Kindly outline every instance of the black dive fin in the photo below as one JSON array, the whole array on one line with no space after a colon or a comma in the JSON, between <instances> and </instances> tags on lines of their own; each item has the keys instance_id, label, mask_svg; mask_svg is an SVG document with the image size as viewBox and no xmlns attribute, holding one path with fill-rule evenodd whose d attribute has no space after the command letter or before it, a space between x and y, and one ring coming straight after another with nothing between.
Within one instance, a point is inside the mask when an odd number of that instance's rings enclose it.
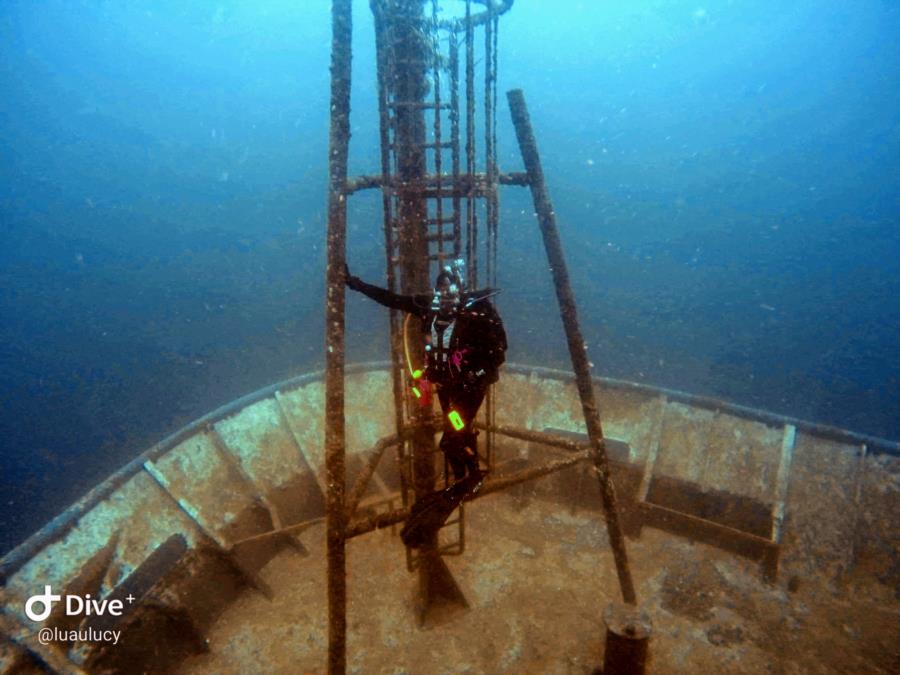
<instances>
[{"instance_id":1,"label":"black dive fin","mask_svg":"<svg viewBox=\"0 0 900 675\"><path fill-rule=\"evenodd\" d=\"M430 536L442 527L451 514L465 498L473 495L480 487L483 481L483 475L479 472L441 491L433 492L418 500L413 504L410 515L400 534L402 540L405 545L413 548L417 548L426 542Z\"/></svg>"},{"instance_id":2,"label":"black dive fin","mask_svg":"<svg viewBox=\"0 0 900 675\"><path fill-rule=\"evenodd\" d=\"M460 502L462 498L447 490L433 492L417 501L412 508L410 516L400 533L401 539L406 546L416 548L424 544L432 534L436 532L443 525Z\"/></svg>"}]
</instances>

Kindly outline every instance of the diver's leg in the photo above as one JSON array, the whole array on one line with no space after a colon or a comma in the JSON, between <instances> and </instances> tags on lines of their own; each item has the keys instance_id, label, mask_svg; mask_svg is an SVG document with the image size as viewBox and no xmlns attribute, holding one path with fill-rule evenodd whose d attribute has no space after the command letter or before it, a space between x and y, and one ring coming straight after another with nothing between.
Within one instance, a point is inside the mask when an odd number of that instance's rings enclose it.
<instances>
[{"instance_id":1,"label":"diver's leg","mask_svg":"<svg viewBox=\"0 0 900 675\"><path fill-rule=\"evenodd\" d=\"M439 447L444 453L453 471L455 480L460 481L464 479L467 473L471 473L478 469L476 435L472 424L474 417L469 414L473 407L468 392L461 387L442 387L439 396L442 408L443 426L443 433ZM463 424L463 428L457 429L449 419L452 412L457 413Z\"/></svg>"},{"instance_id":2,"label":"diver's leg","mask_svg":"<svg viewBox=\"0 0 900 675\"><path fill-rule=\"evenodd\" d=\"M469 453L467 452L465 435L453 429L444 431L439 446L447 459L452 470L456 481L462 480L465 476L470 463L469 461Z\"/></svg>"},{"instance_id":3,"label":"diver's leg","mask_svg":"<svg viewBox=\"0 0 900 675\"><path fill-rule=\"evenodd\" d=\"M456 481L462 480L465 476L466 470L465 453L463 449L465 443L461 433L455 429L448 417L450 412L455 409L454 404L455 397L449 387L441 387L438 393L439 401L442 409L443 429L439 447L447 459Z\"/></svg>"},{"instance_id":4,"label":"diver's leg","mask_svg":"<svg viewBox=\"0 0 900 675\"><path fill-rule=\"evenodd\" d=\"M477 433L474 428L474 421L486 394L486 385L468 390L462 403L468 419L472 421L469 426L470 434L467 447L471 449L471 460L469 468L468 484L465 488L466 492L464 499L472 499L480 489L484 481L486 473L481 471L477 447Z\"/></svg>"},{"instance_id":5,"label":"diver's leg","mask_svg":"<svg viewBox=\"0 0 900 675\"><path fill-rule=\"evenodd\" d=\"M469 389L460 388L454 391L448 392L447 411L456 410L465 425L462 429L446 428L441 443L441 447L453 467L456 481L450 489L459 496L467 498L473 496L483 484L484 475L480 469L477 447L477 433L474 428L474 421L485 394L485 388Z\"/></svg>"},{"instance_id":6,"label":"diver's leg","mask_svg":"<svg viewBox=\"0 0 900 675\"><path fill-rule=\"evenodd\" d=\"M479 470L477 442L477 432L475 428L475 420L485 396L486 387L477 387L463 390L455 403L466 425L464 429L464 445L467 450L468 459L467 463L472 474Z\"/></svg>"}]
</instances>

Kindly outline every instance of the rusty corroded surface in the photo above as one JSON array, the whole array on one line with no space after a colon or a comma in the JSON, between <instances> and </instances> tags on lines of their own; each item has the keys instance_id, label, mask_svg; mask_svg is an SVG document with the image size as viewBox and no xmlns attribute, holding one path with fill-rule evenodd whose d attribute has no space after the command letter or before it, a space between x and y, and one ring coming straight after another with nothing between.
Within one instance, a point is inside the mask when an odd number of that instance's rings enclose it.
<instances>
[{"instance_id":1,"label":"rusty corroded surface","mask_svg":"<svg viewBox=\"0 0 900 675\"><path fill-rule=\"evenodd\" d=\"M491 496L468 508L470 542L466 556L447 561L472 606L468 612L449 614L429 630L419 630L411 606L416 578L406 572L400 540L385 530L353 541L348 550L348 671L371 673L509 672L588 673L603 663L602 609L619 593L603 523L594 512L569 513L554 501L525 495ZM630 545L638 592L654 626L648 673L795 673L890 672L898 631L897 614L838 597L824 590L815 576L794 594L785 585L769 586L761 581L754 565L709 546L692 544L660 532L649 531ZM300 567L289 557L275 559L262 573L278 592L273 604L248 595L239 600L209 634L211 654L186 661L181 673L320 672L325 652L324 590L319 580L324 576L323 536L321 528L306 535L313 555Z\"/></svg>"},{"instance_id":2,"label":"rusty corroded surface","mask_svg":"<svg viewBox=\"0 0 900 675\"><path fill-rule=\"evenodd\" d=\"M225 534L230 530L240 514L253 505L253 495L232 471L228 464L216 450L210 437L204 433L188 439L156 462L156 466L166 481L166 488L172 497L180 501L184 508L208 535L219 541L227 542L230 538Z\"/></svg>"},{"instance_id":3,"label":"rusty corroded surface","mask_svg":"<svg viewBox=\"0 0 900 675\"><path fill-rule=\"evenodd\" d=\"M82 518L67 536L40 552L9 580L5 590L9 599L7 606L27 623L24 613L24 603L27 598L42 590L45 583L57 588L64 588L77 576L88 561L116 532L120 533L116 548L116 553L103 589L105 593L134 570L174 531L184 531L191 546L195 543L194 533L186 516L156 489L151 478L141 472L127 482L108 500L98 505Z\"/></svg>"},{"instance_id":4,"label":"rusty corroded surface","mask_svg":"<svg viewBox=\"0 0 900 675\"><path fill-rule=\"evenodd\" d=\"M36 660L28 654L26 650L12 642L5 641L0 641L0 672L6 673L9 672L39 672Z\"/></svg>"},{"instance_id":5,"label":"rusty corroded surface","mask_svg":"<svg viewBox=\"0 0 900 675\"><path fill-rule=\"evenodd\" d=\"M295 437L304 460L313 472L324 495L325 487L325 467L324 422L325 398L324 383L316 382L287 392L279 392L276 397L283 412L288 427Z\"/></svg>"},{"instance_id":6,"label":"rusty corroded surface","mask_svg":"<svg viewBox=\"0 0 900 675\"><path fill-rule=\"evenodd\" d=\"M847 580L855 592L877 601L896 605L900 597L900 517L900 459L883 455L865 458L860 489L860 506L854 532L852 566L847 575Z\"/></svg>"},{"instance_id":7,"label":"rusty corroded surface","mask_svg":"<svg viewBox=\"0 0 900 675\"><path fill-rule=\"evenodd\" d=\"M774 584L763 584L758 563L683 537L645 527L630 545L637 591L653 615L652 672L889 672L900 643L900 601L896 596L900 558L900 458L816 435L799 425L787 484L780 570ZM32 631L38 628L24 619L24 601L48 584L61 590L73 583L110 540L116 548L100 586L104 598L173 534L183 535L191 562L160 596L198 611L197 625L210 632L217 660L240 646L268 657L267 642L249 643L265 633L281 637L313 672L321 672L324 656L315 661L317 628L325 619L324 605L279 604L313 601L325 578L321 526L299 534L311 554L275 547L244 552L240 559L260 571L277 596L271 607L224 561L198 546L205 527L226 538L271 528L266 512L250 497L254 486L317 503L319 509L296 507L286 525L323 514L321 490L294 440L321 453L322 385L303 380L296 390L252 402L215 422L224 447L252 480L253 486L214 448L203 426L154 459L156 468L201 511L195 521L142 469L84 512L64 534L31 557L5 580L2 609ZM602 663L600 613L616 589L594 480L577 466L537 482L518 486L505 496L489 495L470 504L466 555L448 562L472 609L421 633L405 626L413 596L400 542L384 531L362 536L349 543L349 669L392 670L394 662L415 673L418 661L388 661L407 648L425 664L453 663L477 672L499 668L572 672ZM619 495L633 494L644 469L655 420L666 415L648 497L660 497L660 489L688 488L766 506L761 499L774 490L784 424L739 419L731 412L700 409L647 390L605 388L600 399L609 436L629 443L614 456L613 476ZM506 371L497 386L498 422L538 430L550 427L583 433L574 387L564 379ZM359 462L377 438L394 430L389 376L384 370L348 376L348 465ZM566 456L569 451L543 448L525 441L504 440L497 448L495 477ZM0 641L0 674L33 660L24 650ZM371 489L388 488L397 468L394 456L386 453ZM238 619L231 612L257 603L260 609ZM363 613L359 598L372 598L375 616ZM697 458L680 463L679 452L690 453L695 438ZM131 639L154 647L153 638L136 631ZM271 452L284 462L283 477L270 457L257 456ZM292 619L291 627L278 628L282 610ZM231 629L235 647L216 641ZM276 624L263 623L264 607ZM290 590L301 581L313 590ZM215 584L203 581L214 570Z\"/></svg>"},{"instance_id":8,"label":"rusty corroded surface","mask_svg":"<svg viewBox=\"0 0 900 675\"><path fill-rule=\"evenodd\" d=\"M797 441L788 493L788 523L783 540L785 551L782 557L785 573L804 580L809 574L818 574L833 584L838 582L847 569L856 523L856 513L854 487L860 448L825 440L818 440L802 435Z\"/></svg>"},{"instance_id":9,"label":"rusty corroded surface","mask_svg":"<svg viewBox=\"0 0 900 675\"><path fill-rule=\"evenodd\" d=\"M220 422L215 425L224 442L234 455L243 469L254 482L267 492L278 489L294 472L301 472L307 468L293 436L283 423L282 416L274 399L266 399L247 407L235 415Z\"/></svg>"},{"instance_id":10,"label":"rusty corroded surface","mask_svg":"<svg viewBox=\"0 0 900 675\"><path fill-rule=\"evenodd\" d=\"M233 416L219 422L215 426L227 451L231 453L240 468L247 476L258 493L270 503L284 522L294 522L324 514L323 500L315 476L304 458L299 446L285 420L278 403L273 397L251 405Z\"/></svg>"},{"instance_id":11,"label":"rusty corroded surface","mask_svg":"<svg viewBox=\"0 0 900 675\"><path fill-rule=\"evenodd\" d=\"M345 404L347 418L352 421L346 428L348 454L360 454L372 448L378 440L395 432L394 404L390 394L391 390L390 373L385 372L359 374L348 376L346 387L346 400Z\"/></svg>"},{"instance_id":12,"label":"rusty corroded surface","mask_svg":"<svg viewBox=\"0 0 900 675\"><path fill-rule=\"evenodd\" d=\"M731 415L704 409L699 409L680 403L674 402L667 405L662 430L657 470L664 475L690 481L706 487L726 490L772 504L783 433L781 429Z\"/></svg>"}]
</instances>

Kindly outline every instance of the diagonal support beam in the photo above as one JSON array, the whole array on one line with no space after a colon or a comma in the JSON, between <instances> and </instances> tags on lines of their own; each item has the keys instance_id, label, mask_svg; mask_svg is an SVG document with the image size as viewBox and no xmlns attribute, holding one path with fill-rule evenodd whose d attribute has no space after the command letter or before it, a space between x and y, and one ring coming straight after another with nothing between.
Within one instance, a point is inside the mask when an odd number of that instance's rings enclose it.
<instances>
[{"instance_id":1,"label":"diagonal support beam","mask_svg":"<svg viewBox=\"0 0 900 675\"><path fill-rule=\"evenodd\" d=\"M222 535L211 527L202 515L201 510L182 494L177 494L169 480L153 460L146 460L143 465L144 470L151 476L155 484L190 520L197 528L201 537L210 543L209 551L221 556L224 561L231 566L246 583L257 590L269 600L274 599L274 594L270 586L254 571L241 562L230 549L228 543Z\"/></svg>"},{"instance_id":2,"label":"diagonal support beam","mask_svg":"<svg viewBox=\"0 0 900 675\"><path fill-rule=\"evenodd\" d=\"M369 454L367 462L346 498L346 516L348 523L354 514L369 484L386 449L390 447L394 447L403 442L407 436L394 434L379 440Z\"/></svg>"},{"instance_id":3,"label":"diagonal support beam","mask_svg":"<svg viewBox=\"0 0 900 675\"><path fill-rule=\"evenodd\" d=\"M486 481L479 491L471 500L480 499L489 494L502 491L516 485L560 471L580 462L592 459L592 450L583 450L577 453L541 466L527 468L511 475ZM347 525L346 535L348 539L405 521L409 516L411 508L401 508L389 512L376 514L365 518L357 519Z\"/></svg>"},{"instance_id":4,"label":"diagonal support beam","mask_svg":"<svg viewBox=\"0 0 900 675\"><path fill-rule=\"evenodd\" d=\"M537 146L522 90L511 90L507 95L520 149L528 176L530 187L552 274L587 429L593 451L593 460L600 484L609 537L614 556L623 599L627 604L636 605L636 596L627 558L624 538L619 520L614 489L612 484L599 411L594 394L589 362L577 315L577 311L555 218L555 213L545 184Z\"/></svg>"}]
</instances>

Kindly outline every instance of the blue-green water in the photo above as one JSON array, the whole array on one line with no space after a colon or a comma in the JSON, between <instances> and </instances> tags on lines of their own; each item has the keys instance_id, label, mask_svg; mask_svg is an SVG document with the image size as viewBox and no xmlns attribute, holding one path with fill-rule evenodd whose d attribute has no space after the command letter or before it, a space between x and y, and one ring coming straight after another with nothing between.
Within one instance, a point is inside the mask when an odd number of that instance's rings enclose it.
<instances>
[{"instance_id":1,"label":"blue-green water","mask_svg":"<svg viewBox=\"0 0 900 675\"><path fill-rule=\"evenodd\" d=\"M328 121L330 22L327 1L273 3L51 2L4 2L0 8L0 493L0 552L9 549L120 465L174 429L224 402L282 378L322 366L324 223ZM522 169L502 92L521 86L527 95L596 372L716 396L802 418L900 439L900 269L900 68L900 11L892 2L637 1L551 3L522 0L500 21L499 154L503 171ZM502 193L498 305L509 332L510 361L566 367L566 348L529 195L512 187ZM367 2L355 3L352 174L376 173L378 161L372 26ZM375 283L384 280L379 194L351 199L349 256L355 272ZM386 316L355 296L349 300L349 361L387 358Z\"/></svg>"}]
</instances>

